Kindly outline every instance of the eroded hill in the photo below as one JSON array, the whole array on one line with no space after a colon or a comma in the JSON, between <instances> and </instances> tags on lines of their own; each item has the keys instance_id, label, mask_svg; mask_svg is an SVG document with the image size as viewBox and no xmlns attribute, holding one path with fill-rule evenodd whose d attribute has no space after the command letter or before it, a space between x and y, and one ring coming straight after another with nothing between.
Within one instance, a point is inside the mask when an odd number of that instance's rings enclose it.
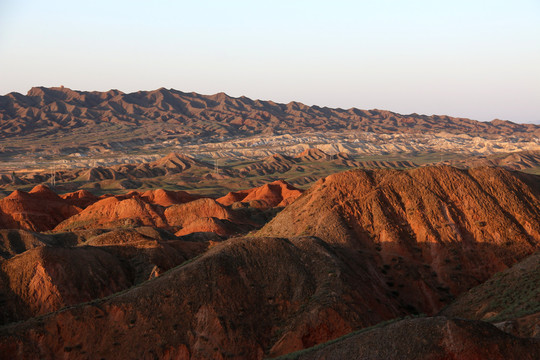
<instances>
[{"instance_id":1,"label":"eroded hill","mask_svg":"<svg viewBox=\"0 0 540 360\"><path fill-rule=\"evenodd\" d=\"M462 170L446 166L435 166L403 171L381 170L354 170L336 174L320 180L291 205L287 207L257 233L260 237L270 235L288 237L302 235L316 236L342 251L343 257L350 258L350 252L356 252L354 263L369 266L382 286L400 300L421 312L434 313L451 297L486 280L495 273L502 270L535 251L540 244L540 202L537 176L527 175L495 168L482 168Z\"/></svg>"},{"instance_id":2,"label":"eroded hill","mask_svg":"<svg viewBox=\"0 0 540 360\"><path fill-rule=\"evenodd\" d=\"M540 193L538 177L494 168L461 170L444 165L403 171L389 170L355 170L323 178L301 196L282 182L229 195L220 200L179 197L183 203L151 206L167 225L181 228L176 235L153 227L77 230L52 234L39 234L13 230L2 232L2 300L8 310L2 321L27 320L0 328L0 351L8 356L22 358L135 358L146 353L158 358L202 359L213 358L258 359L285 354L314 346L386 320L419 313L434 314L463 293L535 252L540 244ZM378 341L389 351L410 351L420 344L409 339L399 342L408 331L417 331L419 339L431 339L423 353L426 357L442 354L492 355L495 359L514 354L536 354L538 342L516 339L482 323L429 318L387 327L382 330L391 345ZM260 230L245 238L218 232L234 224L255 226L258 208L250 205L255 201L279 205L289 194L294 200ZM101 200L119 204L130 199L150 205L139 193L102 199L84 208L94 215ZM342 350L359 351L376 338L370 335L353 344L345 343ZM120 281L113 286L101 275L108 262ZM81 285L65 274L78 272L77 263L84 265ZM220 235L197 231L183 237L183 230L202 228ZM457 337L471 342L458 341L447 346L437 345ZM156 195L146 198L167 201L174 197ZM494 339L506 347L492 349ZM86 291L85 285L94 284L94 293ZM100 253L107 262L94 261ZM105 219L113 219L113 213L107 210ZM56 300L46 308L48 298ZM27 319L47 311L52 313ZM35 287L40 282L48 286Z\"/></svg>"}]
</instances>

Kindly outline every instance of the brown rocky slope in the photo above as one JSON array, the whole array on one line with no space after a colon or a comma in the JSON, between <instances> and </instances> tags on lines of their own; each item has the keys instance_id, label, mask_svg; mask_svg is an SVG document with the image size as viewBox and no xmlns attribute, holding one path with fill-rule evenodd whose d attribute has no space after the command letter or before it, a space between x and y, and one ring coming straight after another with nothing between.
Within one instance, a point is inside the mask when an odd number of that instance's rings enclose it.
<instances>
[{"instance_id":1,"label":"brown rocky slope","mask_svg":"<svg viewBox=\"0 0 540 360\"><path fill-rule=\"evenodd\" d=\"M508 154L500 154L488 156L486 155L482 155L470 158L459 160L454 160L450 162L452 166L463 167L497 166L510 170L523 170L540 167L540 151L521 151Z\"/></svg>"},{"instance_id":2,"label":"brown rocky slope","mask_svg":"<svg viewBox=\"0 0 540 360\"><path fill-rule=\"evenodd\" d=\"M532 360L540 357L540 340L517 338L502 332L490 324L477 321L471 321L437 317L404 320L366 331L351 334L330 343L300 352L280 357L279 360L324 360L363 359L412 360L420 359L441 360L457 359L526 360Z\"/></svg>"},{"instance_id":3,"label":"brown rocky slope","mask_svg":"<svg viewBox=\"0 0 540 360\"><path fill-rule=\"evenodd\" d=\"M404 313L390 302L377 303L372 296L378 289L363 291L354 286L347 268L324 243L317 239L308 237L288 239L264 238L236 238L215 246L201 257L126 292L88 304L78 305L46 316L7 326L0 330L0 349L3 354L21 358L54 358L68 356L72 358L137 358L144 354L153 354L159 358L200 359L214 358L259 359L266 353L279 355L316 344L350 332L358 324L372 324ZM356 278L356 282L366 283L363 290L372 288L367 279ZM373 312L364 312L368 306ZM349 299L345 304L342 298Z\"/></svg>"},{"instance_id":4,"label":"brown rocky slope","mask_svg":"<svg viewBox=\"0 0 540 360\"><path fill-rule=\"evenodd\" d=\"M234 98L222 93L211 95L203 95L162 88L154 91L141 91L127 94L116 90L105 92L75 91L64 87L56 88L34 87L26 95L11 93L0 97L0 134L5 138L23 135L37 131L48 133L57 131L68 133L76 129L83 129L90 134L110 128L107 137L113 136L115 141L126 141L126 134L133 136L133 128L144 126L147 138L150 142L153 136L178 135L189 139L194 137L216 138L285 132L290 133L311 131L352 130L389 133L404 132L413 133L446 131L452 133L483 134L500 134L520 133L527 135L540 132L538 125L526 124L516 124L505 121L494 121L487 123L445 116L404 115L382 110L337 109L315 106L308 106L295 102L280 104L270 101L252 100L246 97Z\"/></svg>"},{"instance_id":5,"label":"brown rocky slope","mask_svg":"<svg viewBox=\"0 0 540 360\"><path fill-rule=\"evenodd\" d=\"M540 338L540 251L537 252L506 270L496 274L487 281L463 294L440 313L445 316L482 320L494 323L502 329L518 336Z\"/></svg>"},{"instance_id":6,"label":"brown rocky slope","mask_svg":"<svg viewBox=\"0 0 540 360\"><path fill-rule=\"evenodd\" d=\"M321 240L309 236L289 239L269 238L236 238L215 246L200 257L139 286L113 296L68 308L21 323L8 325L0 329L0 351L13 358L138 358L143 354L165 359L257 359L284 354L312 346L349 333L353 330L404 315L407 310L390 294L386 295L369 267L360 272L343 261L338 253ZM537 342L510 337L482 324L437 319L428 321L423 319L388 329L367 338L367 343L393 344L372 349L362 340L364 351L377 351L430 356L455 353L464 355L491 354L496 358L510 354L533 354L538 348ZM504 343L506 347L492 347L494 343ZM479 349L488 345L492 346L485 353ZM427 346L418 339L430 339ZM350 350L355 344L341 347Z\"/></svg>"},{"instance_id":7,"label":"brown rocky slope","mask_svg":"<svg viewBox=\"0 0 540 360\"><path fill-rule=\"evenodd\" d=\"M103 181L114 180L129 182L133 182L142 179L148 179L165 176L169 177L176 174L193 171L199 171L203 173L207 173L212 170L211 165L186 155L172 152L161 158L154 161L133 164L129 163L107 166L109 167L97 166L88 168L62 169L58 169L53 173L58 184L70 182L94 183L98 185ZM50 170L45 171L42 169L35 172L26 172L20 175L0 176L0 185L24 185L50 182L52 175ZM230 172L227 169L221 171Z\"/></svg>"},{"instance_id":8,"label":"brown rocky slope","mask_svg":"<svg viewBox=\"0 0 540 360\"><path fill-rule=\"evenodd\" d=\"M65 306L81 303L106 296L133 286L158 275L205 251L210 244L206 241L185 241L161 230L148 227L141 227L133 229L121 229L52 234L39 234L18 230L2 231L11 252L2 251L6 258L0 260L0 324L18 321L59 309ZM18 239L20 244L13 248Z\"/></svg>"}]
</instances>

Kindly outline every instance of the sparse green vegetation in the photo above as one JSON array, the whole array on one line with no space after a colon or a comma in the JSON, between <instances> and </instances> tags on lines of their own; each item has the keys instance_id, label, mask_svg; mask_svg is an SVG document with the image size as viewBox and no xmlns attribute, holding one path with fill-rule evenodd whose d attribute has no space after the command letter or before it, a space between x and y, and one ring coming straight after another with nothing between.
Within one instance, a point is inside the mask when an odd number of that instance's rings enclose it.
<instances>
[{"instance_id":1,"label":"sparse green vegetation","mask_svg":"<svg viewBox=\"0 0 540 360\"><path fill-rule=\"evenodd\" d=\"M295 360L301 357L310 353L324 348L328 346L339 342L362 333L368 332L375 329L380 328L405 319L419 318L427 316L424 313L419 315L415 315L397 318L386 321L381 322L373 326L354 331L350 333L332 340L314 346L310 348L304 349L299 351L273 358L273 360Z\"/></svg>"},{"instance_id":2,"label":"sparse green vegetation","mask_svg":"<svg viewBox=\"0 0 540 360\"><path fill-rule=\"evenodd\" d=\"M536 253L511 268L496 274L487 281L459 297L456 301L443 311L443 314L456 315L495 322L513 319L540 312L540 275L539 262L540 254Z\"/></svg>"}]
</instances>

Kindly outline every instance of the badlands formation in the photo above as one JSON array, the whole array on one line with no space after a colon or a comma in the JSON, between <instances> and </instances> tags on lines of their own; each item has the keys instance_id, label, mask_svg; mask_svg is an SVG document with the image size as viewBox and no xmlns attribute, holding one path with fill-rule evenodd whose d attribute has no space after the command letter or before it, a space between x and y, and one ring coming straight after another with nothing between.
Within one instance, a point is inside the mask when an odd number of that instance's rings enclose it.
<instances>
[{"instance_id":1,"label":"badlands formation","mask_svg":"<svg viewBox=\"0 0 540 360\"><path fill-rule=\"evenodd\" d=\"M85 190L59 196L41 184L28 193L18 190L0 201L2 223L11 230L0 230L1 261L0 296L1 304L0 352L9 358L138 358L144 355L162 359L257 359L280 356L295 358L338 358L344 357L391 358L453 358L535 359L540 351L538 336L538 249L540 242L540 183L538 176L489 167L463 170L448 166L434 166L408 170L352 170L322 178L304 192L282 181L247 190L232 192L218 199L177 191L129 192L122 195L95 196ZM513 291L498 295L499 306L491 305L489 295L510 286ZM522 285L514 275L527 273Z\"/></svg>"},{"instance_id":2,"label":"badlands formation","mask_svg":"<svg viewBox=\"0 0 540 360\"><path fill-rule=\"evenodd\" d=\"M230 97L222 93L210 96L164 89L126 94L119 91L91 92L38 87L25 94L11 93L0 98L0 359L347 359L540 359L540 126L496 120L487 123L447 116L405 115L380 110L340 109Z\"/></svg>"}]
</instances>

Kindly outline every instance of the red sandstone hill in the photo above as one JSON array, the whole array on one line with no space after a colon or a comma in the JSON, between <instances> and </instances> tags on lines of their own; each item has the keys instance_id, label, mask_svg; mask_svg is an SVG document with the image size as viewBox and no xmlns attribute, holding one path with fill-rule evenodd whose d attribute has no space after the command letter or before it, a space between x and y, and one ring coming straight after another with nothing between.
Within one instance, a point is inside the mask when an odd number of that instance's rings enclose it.
<instances>
[{"instance_id":1,"label":"red sandstone hill","mask_svg":"<svg viewBox=\"0 0 540 360\"><path fill-rule=\"evenodd\" d=\"M182 191L172 191L160 189L146 191L142 193L134 191L121 195L104 195L99 198L84 190L59 196L43 185L38 186L29 193L16 191L0 201L0 227L8 229L21 229L43 231L51 230L62 231L138 226L145 225L172 230L180 235L186 235L197 232L210 232L225 236L248 232L255 226L261 227L272 214L265 211L271 208L285 206L301 194L300 191L280 180L257 188L238 193L247 208L234 211L209 198L205 198Z\"/></svg>"},{"instance_id":2,"label":"red sandstone hill","mask_svg":"<svg viewBox=\"0 0 540 360\"><path fill-rule=\"evenodd\" d=\"M55 231L78 229L103 228L107 228L121 226L130 226L143 225L161 227L166 227L166 223L163 217L161 209L144 201L138 196L130 196L124 199L120 196L116 197L115 196L104 198L89 206L78 214L63 221L54 228Z\"/></svg>"},{"instance_id":3,"label":"red sandstone hill","mask_svg":"<svg viewBox=\"0 0 540 360\"><path fill-rule=\"evenodd\" d=\"M246 97L234 98L222 93L211 95L203 95L162 88L154 91L141 91L127 94L116 90L105 92L76 91L66 88L34 87L26 95L11 93L0 97L0 137L6 138L28 134L36 131L51 132L63 132L84 131L90 139L101 132L109 142L137 138L143 141L153 141L157 135L165 138L170 135L179 136L191 141L194 137L217 138L274 133L294 133L310 131L342 131L353 130L383 133L408 133L441 132L476 134L503 134L519 133L526 136L539 133L540 126L531 124L516 124L506 121L494 121L487 123L460 118L453 118L446 116L404 115L382 110L337 109L315 106L310 107L296 102L281 104L270 101L252 100Z\"/></svg>"},{"instance_id":4,"label":"red sandstone hill","mask_svg":"<svg viewBox=\"0 0 540 360\"><path fill-rule=\"evenodd\" d=\"M153 353L159 358L201 359L206 358L260 359L266 354L282 354L316 344L347 333L360 325L368 325L404 314L403 310L369 281L369 277L359 278L320 240L313 238L278 239L272 238L235 238L213 247L201 257L127 292L87 304L80 305L43 317L3 327L0 331L0 352L23 358L69 356L73 358L115 357L132 358L144 353Z\"/></svg>"},{"instance_id":5,"label":"red sandstone hill","mask_svg":"<svg viewBox=\"0 0 540 360\"><path fill-rule=\"evenodd\" d=\"M250 218L261 214L234 211L209 198L200 198L181 191L176 192L161 190L153 190L141 194L133 191L124 195L108 196L89 206L76 215L65 220L55 227L53 231L71 231L75 230L138 226L142 225L168 229L182 236L197 232L210 232L225 236L248 232L259 222ZM288 201L284 198L278 199L279 194L272 195L263 191L257 207L265 209L274 203L282 206ZM284 185L283 192L284 197L291 196L296 191Z\"/></svg>"},{"instance_id":6,"label":"red sandstone hill","mask_svg":"<svg viewBox=\"0 0 540 360\"><path fill-rule=\"evenodd\" d=\"M164 215L169 225L174 226L182 227L187 225L198 218L207 217L211 217L229 220L234 219L235 215L230 210L218 203L213 199L207 198L203 198L187 203L178 205L174 205L166 209Z\"/></svg>"},{"instance_id":7,"label":"red sandstone hill","mask_svg":"<svg viewBox=\"0 0 540 360\"><path fill-rule=\"evenodd\" d=\"M160 227L167 227L163 221L161 207L165 207L175 204L180 204L201 198L183 191L171 191L160 189L147 191L143 193L133 192L117 196L105 195L100 198L85 190L80 190L73 193L58 195L44 185L38 185L28 193L17 190L0 201L0 228L23 229L37 231L44 231L51 230L58 226L57 230L68 229L80 229L119 226L128 224L153 225Z\"/></svg>"},{"instance_id":8,"label":"red sandstone hill","mask_svg":"<svg viewBox=\"0 0 540 360\"><path fill-rule=\"evenodd\" d=\"M5 260L0 260L0 302L2 306L0 313L0 325L57 310L65 306L86 302L124 290L160 274L205 251L211 243L207 242L184 241L164 231L147 227L140 227L133 229L116 229L108 231L58 234L39 234L16 230L10 230L4 238L12 244L18 239L24 242L25 248L17 247L11 253L1 252L7 256Z\"/></svg>"},{"instance_id":9,"label":"red sandstone hill","mask_svg":"<svg viewBox=\"0 0 540 360\"><path fill-rule=\"evenodd\" d=\"M160 227L168 227L164 221L161 207L165 207L175 204L180 204L201 198L183 191L171 191L160 189L147 191L143 193L133 192L123 195L114 196L106 195L99 198L85 190L81 190L59 196L44 185L38 185L31 192L15 191L5 198L0 200L0 224L1 228L24 229L38 231L52 230L55 226L57 231L67 229L82 229L134 225L150 225Z\"/></svg>"},{"instance_id":10,"label":"red sandstone hill","mask_svg":"<svg viewBox=\"0 0 540 360\"><path fill-rule=\"evenodd\" d=\"M213 246L200 257L159 276L127 291L20 323L6 325L0 329L0 353L20 358L119 358L137 358L146 353L159 358L216 358L257 359L284 354L312 346L386 320L421 312L433 314L457 296L535 251L540 241L540 184L538 177L491 168L464 170L438 166L405 171L380 170L366 171L357 170L333 175L321 180L282 211L254 237L233 238ZM98 235L86 240L87 246L98 247L130 266L128 278L144 279L155 262L147 252L139 253L150 247L152 240L143 240L117 229L113 236ZM232 223L245 209L232 210L211 199L200 199L166 208L162 218L183 230L200 223L209 227ZM424 324L419 331L432 334L426 356L449 334L438 331L456 325L451 321ZM482 333L476 339L479 344L491 344L492 330L472 325ZM410 339L404 330L396 329L394 341L406 349ZM516 345L515 352L536 351L534 342L524 341ZM128 194L116 201L134 200L135 196ZM458 329L454 334L467 337L468 331ZM10 242L6 253L17 253ZM29 241L18 246L32 247L34 243ZM26 254L22 254L3 262L9 263ZM258 237L274 233L281 237ZM467 347L475 355L477 348ZM505 334L499 341L509 341Z\"/></svg>"},{"instance_id":11,"label":"red sandstone hill","mask_svg":"<svg viewBox=\"0 0 540 360\"><path fill-rule=\"evenodd\" d=\"M86 190L78 190L78 191L71 193L60 195L61 198L67 200L67 202L79 208L83 209L99 200L99 198Z\"/></svg>"},{"instance_id":12,"label":"red sandstone hill","mask_svg":"<svg viewBox=\"0 0 540 360\"><path fill-rule=\"evenodd\" d=\"M141 194L141 198L145 201L149 203L166 207L176 204L180 204L192 201L200 198L199 196L190 194L184 191L172 191L161 189L154 190L149 190Z\"/></svg>"},{"instance_id":13,"label":"red sandstone hill","mask_svg":"<svg viewBox=\"0 0 540 360\"><path fill-rule=\"evenodd\" d=\"M36 231L43 231L50 230L62 221L78 213L81 209L73 205L71 201L62 198L45 186L39 185L27 193L23 191L17 190L13 192L8 196L0 200L0 228L21 228Z\"/></svg>"},{"instance_id":14,"label":"red sandstone hill","mask_svg":"<svg viewBox=\"0 0 540 360\"><path fill-rule=\"evenodd\" d=\"M237 202L252 204L256 207L261 208L284 207L292 202L302 194L302 190L297 189L284 181L278 180L260 187L236 192L230 192L225 196L217 199L217 202L227 206Z\"/></svg>"},{"instance_id":15,"label":"red sandstone hill","mask_svg":"<svg viewBox=\"0 0 540 360\"><path fill-rule=\"evenodd\" d=\"M196 233L211 233L226 237L232 236L233 235L245 233L252 229L251 227L243 224L239 224L225 219L221 219L214 217L198 217L181 228L174 234L177 236L183 236Z\"/></svg>"},{"instance_id":16,"label":"red sandstone hill","mask_svg":"<svg viewBox=\"0 0 540 360\"><path fill-rule=\"evenodd\" d=\"M249 219L242 216L217 202L213 199L207 198L202 198L188 203L170 206L164 210L164 217L171 228L176 231L176 235L180 236L196 232L213 232L222 235L227 236L239 233L244 233L252 229L252 223Z\"/></svg>"},{"instance_id":17,"label":"red sandstone hill","mask_svg":"<svg viewBox=\"0 0 540 360\"><path fill-rule=\"evenodd\" d=\"M494 168L482 168L465 171L445 166L437 166L404 171L381 170L367 171L356 170L333 175L319 181L298 199L281 212L258 232L258 236L278 236L289 237L301 235L317 236L340 251L352 266L367 266L373 274L373 279L404 302L422 312L435 313L452 297L486 280L495 273L504 269L538 249L540 245L540 195L538 178Z\"/></svg>"}]
</instances>

